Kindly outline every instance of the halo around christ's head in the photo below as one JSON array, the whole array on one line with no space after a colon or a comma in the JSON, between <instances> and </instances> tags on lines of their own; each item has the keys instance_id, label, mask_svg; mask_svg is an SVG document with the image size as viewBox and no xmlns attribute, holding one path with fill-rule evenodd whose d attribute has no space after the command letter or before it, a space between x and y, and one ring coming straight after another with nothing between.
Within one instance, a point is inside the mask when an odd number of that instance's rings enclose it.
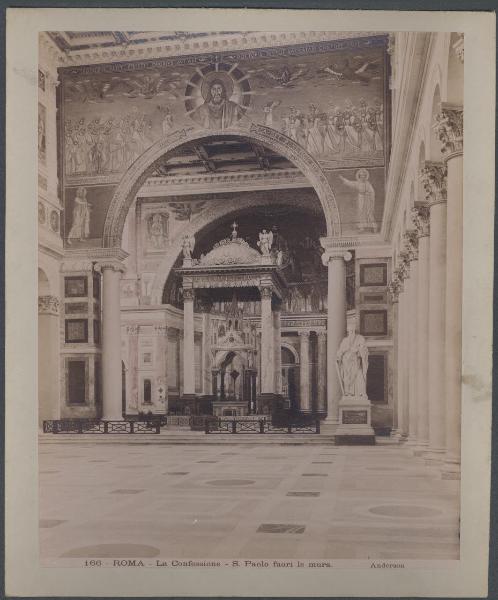
<instances>
[{"instance_id":1,"label":"halo around christ's head","mask_svg":"<svg viewBox=\"0 0 498 600\"><path fill-rule=\"evenodd\" d=\"M215 82L219 83L224 91L224 98L238 104L242 110L248 110L253 92L252 93L248 75L241 71L236 64L222 63L209 63L211 64L196 68L186 86L184 99L186 114L191 116L195 120L194 113L201 105L210 101L212 87Z\"/></svg>"},{"instance_id":2,"label":"halo around christ's head","mask_svg":"<svg viewBox=\"0 0 498 600\"><path fill-rule=\"evenodd\" d=\"M201 95L205 101L210 101L210 91L212 86L215 82L221 84L224 89L226 99L229 100L233 94L234 90L234 84L232 78L227 74L221 71L207 73L203 79L201 85Z\"/></svg>"}]
</instances>

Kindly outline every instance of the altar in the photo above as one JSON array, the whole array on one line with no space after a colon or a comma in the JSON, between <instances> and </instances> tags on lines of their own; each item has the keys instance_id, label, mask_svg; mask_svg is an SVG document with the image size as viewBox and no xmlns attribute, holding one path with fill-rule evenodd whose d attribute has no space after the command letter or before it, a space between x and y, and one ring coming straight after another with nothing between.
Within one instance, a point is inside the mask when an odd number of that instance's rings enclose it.
<instances>
[{"instance_id":1,"label":"altar","mask_svg":"<svg viewBox=\"0 0 498 600\"><path fill-rule=\"evenodd\" d=\"M280 367L276 368L280 351L281 335L280 315L282 303L286 296L287 283L281 268L282 256L277 252L272 252L270 235L265 231L260 234L259 251L249 245L247 241L239 237L235 222L230 236L216 243L211 251L197 259L192 256L195 240L186 237L183 247L183 265L176 270L182 281L184 312L184 389L182 403L197 413L199 404L196 400L193 362L194 352L194 305L201 306L207 325L204 334L210 341L209 360L211 364L212 394L212 412L217 416L242 416L252 414L270 414L282 407ZM259 331L252 320L247 318L239 304L239 298L248 293L259 300L261 317ZM224 312L215 319L210 319L210 308L213 297L232 298L224 304Z\"/></svg>"}]
</instances>

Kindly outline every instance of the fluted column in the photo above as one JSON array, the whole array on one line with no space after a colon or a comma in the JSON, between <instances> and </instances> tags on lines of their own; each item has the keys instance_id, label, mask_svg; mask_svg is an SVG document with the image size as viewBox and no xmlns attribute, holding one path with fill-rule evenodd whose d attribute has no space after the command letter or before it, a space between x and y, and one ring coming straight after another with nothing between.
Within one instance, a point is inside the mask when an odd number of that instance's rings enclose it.
<instances>
[{"instance_id":1,"label":"fluted column","mask_svg":"<svg viewBox=\"0 0 498 600\"><path fill-rule=\"evenodd\" d=\"M183 344L183 396L191 396L195 395L195 358L194 335L194 289L183 287L183 305L184 321Z\"/></svg>"},{"instance_id":2,"label":"fluted column","mask_svg":"<svg viewBox=\"0 0 498 600\"><path fill-rule=\"evenodd\" d=\"M447 259L446 272L446 308L445 341L446 396L446 450L443 478L459 478L460 469L461 419L462 333L462 287L463 265L463 108L443 104L436 120L439 137L443 145L443 151L447 168L447 227L446 250Z\"/></svg>"},{"instance_id":3,"label":"fluted column","mask_svg":"<svg viewBox=\"0 0 498 600\"><path fill-rule=\"evenodd\" d=\"M310 384L310 372L309 349L309 344L310 332L306 331L299 331L298 334L300 338L300 408L301 412L310 413L311 411Z\"/></svg>"},{"instance_id":4,"label":"fluted column","mask_svg":"<svg viewBox=\"0 0 498 600\"><path fill-rule=\"evenodd\" d=\"M102 374L103 396L103 411L102 415L104 420L122 420L122 389L121 344L120 297L120 281L124 266L120 261L110 260L98 263L98 268L103 276L102 305Z\"/></svg>"},{"instance_id":5,"label":"fluted column","mask_svg":"<svg viewBox=\"0 0 498 600\"><path fill-rule=\"evenodd\" d=\"M446 236L447 232L446 213L446 166L440 163L426 162L422 172L422 180L430 209L430 263L429 286L429 437L429 451L428 458L442 460L445 451L446 425L445 414L446 410L445 391L445 314L446 306L445 302L446 274Z\"/></svg>"},{"instance_id":6,"label":"fluted column","mask_svg":"<svg viewBox=\"0 0 498 600\"><path fill-rule=\"evenodd\" d=\"M336 357L339 346L346 333L346 292L345 269L345 251L329 249L325 246L327 238L320 241L325 247L325 251L322 257L323 264L328 267L327 329L327 415L326 422L332 425L337 425L339 421L339 410L338 405L342 395L340 383L336 365Z\"/></svg>"},{"instance_id":7,"label":"fluted column","mask_svg":"<svg viewBox=\"0 0 498 600\"><path fill-rule=\"evenodd\" d=\"M318 413L324 415L327 410L326 381L327 357L327 336L325 331L320 331L317 333L318 345L318 382L317 391L318 395L317 400L317 409Z\"/></svg>"},{"instance_id":8,"label":"fluted column","mask_svg":"<svg viewBox=\"0 0 498 600\"><path fill-rule=\"evenodd\" d=\"M407 302L408 306L407 325L408 337L409 341L407 349L408 375L408 401L409 405L408 414L408 438L407 442L411 445L416 444L417 436L417 424L418 402L417 390L418 386L417 357L418 326L417 321L417 297L418 275L418 237L415 230L409 230L404 234L408 258L410 262L409 279L407 282Z\"/></svg>"},{"instance_id":9,"label":"fluted column","mask_svg":"<svg viewBox=\"0 0 498 600\"><path fill-rule=\"evenodd\" d=\"M272 309L272 287L260 287L261 301L261 394L274 394L274 333Z\"/></svg>"},{"instance_id":10,"label":"fluted column","mask_svg":"<svg viewBox=\"0 0 498 600\"><path fill-rule=\"evenodd\" d=\"M429 441L429 434L428 373L429 365L428 358L429 350L428 346L429 326L429 256L430 252L429 245L429 206L419 206L412 211L412 219L416 228L418 237L418 263L417 286L417 346L416 369L418 383L417 388L417 444L419 451L427 448Z\"/></svg>"}]
</instances>

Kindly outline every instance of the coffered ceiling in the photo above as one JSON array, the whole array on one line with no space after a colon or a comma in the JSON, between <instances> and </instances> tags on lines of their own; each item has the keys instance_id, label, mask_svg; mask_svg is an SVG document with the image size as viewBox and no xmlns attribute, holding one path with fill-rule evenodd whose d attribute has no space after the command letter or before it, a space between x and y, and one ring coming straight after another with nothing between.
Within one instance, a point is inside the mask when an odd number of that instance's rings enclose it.
<instances>
[{"instance_id":1,"label":"coffered ceiling","mask_svg":"<svg viewBox=\"0 0 498 600\"><path fill-rule=\"evenodd\" d=\"M232 173L244 171L273 171L287 169L294 169L294 165L284 157L263 146L243 138L221 137L205 138L201 141L192 142L181 147L173 157L156 167L152 177L171 177L184 174L211 173Z\"/></svg>"}]
</instances>

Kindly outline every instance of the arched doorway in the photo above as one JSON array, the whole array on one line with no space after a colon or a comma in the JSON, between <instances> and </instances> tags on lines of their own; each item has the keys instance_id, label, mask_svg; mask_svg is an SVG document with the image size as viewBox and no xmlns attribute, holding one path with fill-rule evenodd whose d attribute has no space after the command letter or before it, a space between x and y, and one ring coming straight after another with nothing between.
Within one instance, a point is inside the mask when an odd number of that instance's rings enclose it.
<instances>
[{"instance_id":1,"label":"arched doorway","mask_svg":"<svg viewBox=\"0 0 498 600\"><path fill-rule=\"evenodd\" d=\"M296 352L287 346L281 346L281 362L282 384L282 394L287 401L291 411L295 411L299 410L299 366Z\"/></svg>"}]
</instances>

